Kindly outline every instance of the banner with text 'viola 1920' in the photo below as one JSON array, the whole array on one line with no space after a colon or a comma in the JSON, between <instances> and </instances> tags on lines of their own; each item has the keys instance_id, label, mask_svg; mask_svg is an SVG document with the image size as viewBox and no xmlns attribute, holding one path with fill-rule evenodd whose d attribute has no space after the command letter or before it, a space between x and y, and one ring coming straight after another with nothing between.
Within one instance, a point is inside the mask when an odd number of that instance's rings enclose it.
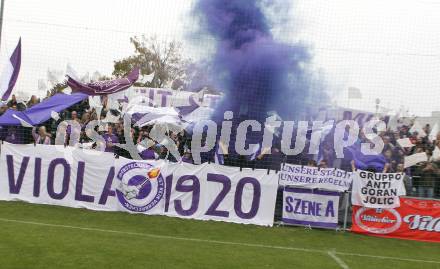
<instances>
[{"instance_id":1,"label":"banner with text 'viola 1920'","mask_svg":"<svg viewBox=\"0 0 440 269\"><path fill-rule=\"evenodd\" d=\"M4 143L1 148L0 165L0 200L19 200L41 204L48 204L105 211L123 211L134 213L161 215L206 220L216 220L230 222L272 226L274 213L277 187L277 177L275 173L269 173L265 170L240 169L236 167L226 167L213 164L194 165L182 163L170 163L162 161L135 161L122 158L116 159L109 153L60 146L42 145L15 145Z\"/></svg>"}]
</instances>

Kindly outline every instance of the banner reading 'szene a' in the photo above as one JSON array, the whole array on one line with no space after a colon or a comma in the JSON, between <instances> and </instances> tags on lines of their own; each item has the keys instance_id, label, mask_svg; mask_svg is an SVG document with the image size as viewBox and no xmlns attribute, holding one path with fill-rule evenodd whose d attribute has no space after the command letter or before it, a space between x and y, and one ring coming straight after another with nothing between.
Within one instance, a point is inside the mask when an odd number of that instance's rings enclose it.
<instances>
[{"instance_id":1,"label":"banner reading 'szene a'","mask_svg":"<svg viewBox=\"0 0 440 269\"><path fill-rule=\"evenodd\" d=\"M353 225L351 231L358 233L367 234L376 236L415 240L423 241L440 242L440 201L430 200L423 200L407 198L400 198L400 207L392 209L378 209L353 206L353 213L352 217Z\"/></svg>"},{"instance_id":2,"label":"banner reading 'szene a'","mask_svg":"<svg viewBox=\"0 0 440 269\"><path fill-rule=\"evenodd\" d=\"M5 142L1 149L0 164L0 200L21 200L34 203L86 208L94 210L121 211L136 213L162 215L205 220L211 220L272 226L274 213L277 188L277 177L275 173L269 173L265 170L240 169L236 167L228 167L212 164L194 165L182 163L170 163L162 161L135 161L123 158L115 159L112 154L63 146L37 145L12 145Z\"/></svg>"},{"instance_id":3,"label":"banner reading 'szene a'","mask_svg":"<svg viewBox=\"0 0 440 269\"><path fill-rule=\"evenodd\" d=\"M326 228L336 228L338 223L339 192L296 188L285 187L283 193L283 202L282 221L287 224Z\"/></svg>"}]
</instances>

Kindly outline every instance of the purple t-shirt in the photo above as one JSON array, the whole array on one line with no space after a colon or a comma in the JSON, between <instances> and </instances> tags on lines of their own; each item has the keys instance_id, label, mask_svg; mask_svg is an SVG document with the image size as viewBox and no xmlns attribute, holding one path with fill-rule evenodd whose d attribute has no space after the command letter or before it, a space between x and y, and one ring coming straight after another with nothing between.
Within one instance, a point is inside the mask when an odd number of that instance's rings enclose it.
<instances>
[{"instance_id":1,"label":"purple t-shirt","mask_svg":"<svg viewBox=\"0 0 440 269\"><path fill-rule=\"evenodd\" d=\"M23 144L22 138L23 137L15 133L9 133L5 139L6 142L13 144Z\"/></svg>"},{"instance_id":2,"label":"purple t-shirt","mask_svg":"<svg viewBox=\"0 0 440 269\"><path fill-rule=\"evenodd\" d=\"M112 144L119 143L119 141L118 137L114 134L108 135L110 134L104 134L102 136L106 142L106 145L105 152L114 152L114 146L112 147L108 145L109 142L114 143Z\"/></svg>"},{"instance_id":3,"label":"purple t-shirt","mask_svg":"<svg viewBox=\"0 0 440 269\"><path fill-rule=\"evenodd\" d=\"M147 150L142 151L140 155L143 160L152 160L156 159L156 155L154 150L150 149L145 149Z\"/></svg>"},{"instance_id":4,"label":"purple t-shirt","mask_svg":"<svg viewBox=\"0 0 440 269\"><path fill-rule=\"evenodd\" d=\"M193 161L191 157L183 156L181 160L182 160L182 162L188 163L192 164L193 162Z\"/></svg>"}]
</instances>

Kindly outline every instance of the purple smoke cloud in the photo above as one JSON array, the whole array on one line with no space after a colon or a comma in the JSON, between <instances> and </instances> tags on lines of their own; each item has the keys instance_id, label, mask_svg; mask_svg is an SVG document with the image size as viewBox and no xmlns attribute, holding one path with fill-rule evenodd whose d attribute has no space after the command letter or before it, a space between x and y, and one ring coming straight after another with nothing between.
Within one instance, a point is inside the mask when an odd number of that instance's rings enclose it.
<instances>
[{"instance_id":1,"label":"purple smoke cloud","mask_svg":"<svg viewBox=\"0 0 440 269\"><path fill-rule=\"evenodd\" d=\"M310 88L309 77L302 66L310 60L310 54L307 47L282 43L275 40L270 31L271 26L262 10L261 1L230 0L199 0L195 7L195 13L201 15L201 24L203 29L210 33L217 41L215 54L212 63L215 76L216 86L225 93L225 97L217 111L217 118L222 117L223 111L231 110L245 118L263 121L269 111L275 111L284 119L293 119L305 111L304 99L309 95Z\"/></svg>"}]
</instances>

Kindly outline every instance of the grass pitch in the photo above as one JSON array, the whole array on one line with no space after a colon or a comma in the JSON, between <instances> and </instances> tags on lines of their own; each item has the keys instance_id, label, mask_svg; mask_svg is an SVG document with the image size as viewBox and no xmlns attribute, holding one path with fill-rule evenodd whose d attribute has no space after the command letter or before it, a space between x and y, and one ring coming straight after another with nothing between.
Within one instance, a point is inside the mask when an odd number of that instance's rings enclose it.
<instances>
[{"instance_id":1,"label":"grass pitch","mask_svg":"<svg viewBox=\"0 0 440 269\"><path fill-rule=\"evenodd\" d=\"M18 202L0 202L0 268L119 268L240 268L375 268L424 268L440 268L440 244L369 237L350 233L320 230L309 230L298 227L275 227L271 228L207 221L199 221L157 216L134 215L120 212L98 212L54 206L36 205Z\"/></svg>"}]
</instances>

